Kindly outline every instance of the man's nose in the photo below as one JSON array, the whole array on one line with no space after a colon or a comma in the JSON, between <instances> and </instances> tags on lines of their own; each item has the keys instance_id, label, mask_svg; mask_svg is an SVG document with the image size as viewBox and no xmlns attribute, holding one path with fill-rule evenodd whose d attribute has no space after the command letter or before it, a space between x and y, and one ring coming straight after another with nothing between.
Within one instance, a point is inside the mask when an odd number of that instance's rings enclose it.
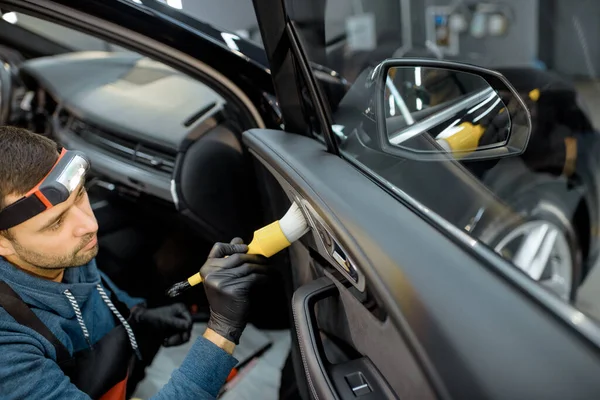
<instances>
[{"instance_id":1,"label":"man's nose","mask_svg":"<svg viewBox=\"0 0 600 400\"><path fill-rule=\"evenodd\" d=\"M97 232L98 228L98 224L96 219L93 213L89 214L82 210L74 206L74 210L76 214L77 221L77 225L74 232L75 236L84 236L88 234Z\"/></svg>"}]
</instances>

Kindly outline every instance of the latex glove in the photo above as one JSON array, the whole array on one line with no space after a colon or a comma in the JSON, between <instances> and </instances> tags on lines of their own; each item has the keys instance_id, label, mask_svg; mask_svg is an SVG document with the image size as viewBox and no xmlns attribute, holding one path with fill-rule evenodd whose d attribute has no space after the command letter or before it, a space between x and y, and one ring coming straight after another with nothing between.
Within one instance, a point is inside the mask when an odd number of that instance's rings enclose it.
<instances>
[{"instance_id":1,"label":"latex glove","mask_svg":"<svg viewBox=\"0 0 600 400\"><path fill-rule=\"evenodd\" d=\"M149 329L158 334L163 335L164 339L163 346L168 347L175 346L183 344L189 341L193 323L191 315L184 304L180 303L152 309L148 309L141 307L134 308L132 311L132 316L137 325L144 329Z\"/></svg>"},{"instance_id":2,"label":"latex glove","mask_svg":"<svg viewBox=\"0 0 600 400\"><path fill-rule=\"evenodd\" d=\"M268 268L265 264L267 260L264 256L245 254L249 248L238 238L234 238L230 244L216 243L210 252L207 260L200 270L205 290L210 306L211 315L208 323L208 327L231 342L237 344L247 322L250 306L248 298L252 287L258 283L267 279Z\"/></svg>"}]
</instances>

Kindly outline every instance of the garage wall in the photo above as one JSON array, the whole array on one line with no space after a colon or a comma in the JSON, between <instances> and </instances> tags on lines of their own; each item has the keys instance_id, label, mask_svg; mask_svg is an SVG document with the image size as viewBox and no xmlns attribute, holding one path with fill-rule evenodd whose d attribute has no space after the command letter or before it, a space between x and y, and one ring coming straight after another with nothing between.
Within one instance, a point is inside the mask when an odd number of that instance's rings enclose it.
<instances>
[{"instance_id":1,"label":"garage wall","mask_svg":"<svg viewBox=\"0 0 600 400\"><path fill-rule=\"evenodd\" d=\"M486 66L533 65L538 58L564 73L590 75L588 63L572 17L578 18L588 41L589 57L594 68L600 71L600 47L592 44L600 35L600 13L599 0L496 0L512 7L515 12L515 20L506 37L477 39L463 34L460 40L460 55L454 59ZM218 7L214 0L182 0L183 12L201 20L232 31L243 29L256 31L256 20L251 0L218 0ZM390 0L327 0L326 18L333 16L339 21L336 27L332 20L327 21L328 30L324 33L329 38L344 31L345 17L356 12L353 8L362 3L363 10L375 12L378 30L388 31L386 36L396 38L398 45L402 42L400 0L396 1L397 9L389 10ZM106 44L86 35L73 36L72 32L63 31L52 24L41 24L36 20L23 18L23 23L33 30L52 32L55 38L83 49L106 49ZM444 5L455 4L456 0L411 0L412 41L414 47L424 47L426 36L425 10L427 5ZM545 28L545 36L554 29L556 41L548 48L549 41L539 40L539 30ZM547 11L550 3L557 2L554 14L560 18L539 16L541 12ZM306 0L307 4L325 0ZM463 0L468 4L474 0Z\"/></svg>"},{"instance_id":2,"label":"garage wall","mask_svg":"<svg viewBox=\"0 0 600 400\"><path fill-rule=\"evenodd\" d=\"M588 77L597 77L600 72L600 45L597 44L600 37L600 0L557 0L556 9L556 16L553 27L555 31L554 68L564 74Z\"/></svg>"},{"instance_id":3,"label":"garage wall","mask_svg":"<svg viewBox=\"0 0 600 400\"><path fill-rule=\"evenodd\" d=\"M461 35L460 42L460 56L455 59L484 66L522 66L533 65L538 57L538 25L540 0L504 0L500 1L486 1L505 4L511 7L515 13L514 21L505 37L493 37L477 39L465 34ZM412 0L413 13L423 15L421 24L413 17L414 45L423 45L425 38L425 14L426 6L443 6L455 4L455 0L428 0L424 1ZM466 0L464 4L472 4L476 2Z\"/></svg>"}]
</instances>

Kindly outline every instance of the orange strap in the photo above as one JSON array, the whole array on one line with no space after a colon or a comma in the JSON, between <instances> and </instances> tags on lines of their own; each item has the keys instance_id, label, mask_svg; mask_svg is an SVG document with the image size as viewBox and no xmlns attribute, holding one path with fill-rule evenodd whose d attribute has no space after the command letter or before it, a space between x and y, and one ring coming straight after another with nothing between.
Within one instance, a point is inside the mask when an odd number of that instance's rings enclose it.
<instances>
[{"instance_id":1,"label":"orange strap","mask_svg":"<svg viewBox=\"0 0 600 400\"><path fill-rule=\"evenodd\" d=\"M126 378L117 384L102 396L100 400L126 400L127 378Z\"/></svg>"},{"instance_id":2,"label":"orange strap","mask_svg":"<svg viewBox=\"0 0 600 400\"><path fill-rule=\"evenodd\" d=\"M40 186L54 169L66 153L68 151L64 148L63 148L57 160L53 166L50 170L39 183L24 196L27 197L34 195L43 203L47 210L53 206L48 199L38 190Z\"/></svg>"}]
</instances>

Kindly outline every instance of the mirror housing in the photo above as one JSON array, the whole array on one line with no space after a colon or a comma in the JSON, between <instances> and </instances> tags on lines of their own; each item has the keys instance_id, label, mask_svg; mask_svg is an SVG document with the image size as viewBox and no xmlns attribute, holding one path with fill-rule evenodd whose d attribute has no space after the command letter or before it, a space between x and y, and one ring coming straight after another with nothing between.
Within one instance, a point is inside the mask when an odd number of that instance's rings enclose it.
<instances>
[{"instance_id":1,"label":"mirror housing","mask_svg":"<svg viewBox=\"0 0 600 400\"><path fill-rule=\"evenodd\" d=\"M439 161L453 158L461 161L478 160L493 160L522 154L526 150L532 130L530 114L525 103L514 88L502 74L488 69L460 63L428 59L388 59L377 65L367 79L366 86L370 86L373 94L370 113L375 120L378 143L383 152L396 156L424 161ZM460 85L462 92L454 97L447 97L447 84L444 89L435 88L441 80L429 86L440 92L432 94L422 87L425 78L417 76L417 71L421 74L424 70L430 76L443 75L447 81L470 81L470 91ZM393 81L397 71L414 73L416 87L410 83L397 86ZM409 109L400 91L404 91L404 97L417 92L415 112ZM402 117L390 117L390 109L395 109ZM423 99L435 98L437 103L423 104ZM438 101L442 92L446 97L443 101Z\"/></svg>"}]
</instances>

